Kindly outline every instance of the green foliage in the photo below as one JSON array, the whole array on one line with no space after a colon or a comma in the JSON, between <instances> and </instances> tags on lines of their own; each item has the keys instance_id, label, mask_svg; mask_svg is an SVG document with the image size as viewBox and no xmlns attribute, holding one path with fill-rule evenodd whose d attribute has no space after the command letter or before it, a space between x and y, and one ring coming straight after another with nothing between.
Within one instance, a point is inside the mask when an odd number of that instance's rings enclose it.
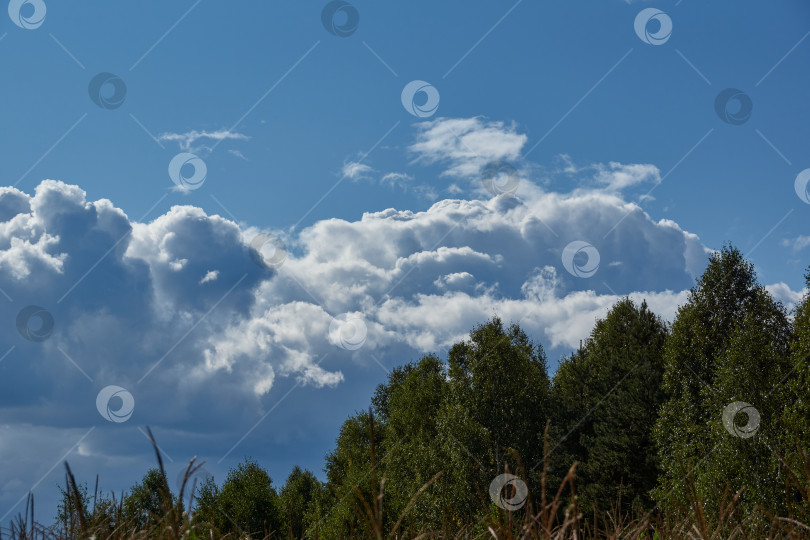
<instances>
[{"instance_id":1,"label":"green foliage","mask_svg":"<svg viewBox=\"0 0 810 540\"><path fill-rule=\"evenodd\" d=\"M790 362L793 375L786 381L789 392L783 412L784 425L783 444L785 449L786 473L788 477L788 489L795 500L801 493L810 493L810 459L807 454L810 450L810 292L808 292L797 307L793 324L793 338L790 344ZM790 507L791 511L804 521L810 521L810 512L808 508ZM810 291L810 266L804 276Z\"/></svg>"},{"instance_id":2,"label":"green foliage","mask_svg":"<svg viewBox=\"0 0 810 540\"><path fill-rule=\"evenodd\" d=\"M390 375L388 384L378 388L377 401L382 407L380 416L385 420L386 454L383 462L386 481L386 497L392 516L398 516L405 510L412 495L444 468L445 457L441 447L436 444L438 435L437 418L443 402L447 386L445 370L439 359L434 356L427 356L417 363L398 368ZM421 523L434 527L440 526L442 519L442 506L439 502L437 490L435 486L418 500L407 516L406 525Z\"/></svg>"},{"instance_id":3,"label":"green foliage","mask_svg":"<svg viewBox=\"0 0 810 540\"><path fill-rule=\"evenodd\" d=\"M457 344L451 348L448 359L450 380L450 403L464 407L473 421L487 431L494 456L493 470L502 472L508 461L513 471L517 469L517 464L509 458L515 453L532 466L542 459L541 438L547 418L550 382L548 377L545 353L540 345L534 345L517 324L505 329L498 317L485 324L478 326L471 332L469 341Z\"/></svg>"},{"instance_id":4,"label":"green foliage","mask_svg":"<svg viewBox=\"0 0 810 540\"><path fill-rule=\"evenodd\" d=\"M766 503L777 512L782 508L779 493L784 491L784 479L780 474L778 439L781 431L779 412L789 399L781 382L791 372L787 354L791 330L783 305L775 302L757 281L751 263L745 260L736 248L724 247L722 251L712 256L707 269L691 292L687 303L680 308L664 351L665 366L664 387L669 396L654 430L663 470L655 498L668 507L686 506L689 499L687 478L693 478L697 496L711 509L715 510L726 487L733 493L743 490L741 497L742 508L751 511L756 504ZM739 438L726 431L722 420L724 407L738 401L752 404L761 414L761 429L753 438Z\"/></svg>"},{"instance_id":5,"label":"green foliage","mask_svg":"<svg viewBox=\"0 0 810 540\"><path fill-rule=\"evenodd\" d=\"M281 530L281 519L278 496L272 485L272 480L265 470L251 459L246 459L229 472L222 486L218 488L211 478L200 487L196 500L196 509L197 519L208 524L213 529L221 533L233 533L240 536L245 535L255 538L264 538L267 533Z\"/></svg>"},{"instance_id":6,"label":"green foliage","mask_svg":"<svg viewBox=\"0 0 810 540\"><path fill-rule=\"evenodd\" d=\"M626 297L615 304L606 317L598 321L583 348L562 363L555 375L552 393L557 424L564 432L554 451L553 461L555 470L565 472L573 461L580 461L577 481L581 507L592 511L600 504L613 506L621 499L623 512L653 507L649 494L657 481L658 468L652 436L652 428L664 397L661 387L663 372L662 352L667 330L662 321L643 303L638 307Z\"/></svg>"},{"instance_id":7,"label":"green foliage","mask_svg":"<svg viewBox=\"0 0 810 540\"><path fill-rule=\"evenodd\" d=\"M128 524L136 530L140 530L150 526L155 526L159 524L165 514L164 497L166 483L163 475L159 469L153 468L146 473L140 482L133 486L123 500L123 517Z\"/></svg>"},{"instance_id":8,"label":"green foliage","mask_svg":"<svg viewBox=\"0 0 810 540\"><path fill-rule=\"evenodd\" d=\"M384 435L381 430L373 431L372 416L370 412L361 412L345 421L340 430L335 449L327 455L325 468L327 479L327 488L334 502L327 511L326 515L319 517L315 523L310 523L308 529L313 529L317 526L323 535L329 537L343 537L362 533L366 528L365 511L363 501L373 500L378 489L374 485L374 475L380 450L385 453ZM374 452L372 453L372 436L374 440Z\"/></svg>"},{"instance_id":9,"label":"green foliage","mask_svg":"<svg viewBox=\"0 0 810 540\"><path fill-rule=\"evenodd\" d=\"M289 475L286 482L279 495L279 506L283 525L282 529L291 538L303 538L306 527L306 516L311 510L312 504L320 489L320 483L310 471L302 471L297 465Z\"/></svg>"}]
</instances>

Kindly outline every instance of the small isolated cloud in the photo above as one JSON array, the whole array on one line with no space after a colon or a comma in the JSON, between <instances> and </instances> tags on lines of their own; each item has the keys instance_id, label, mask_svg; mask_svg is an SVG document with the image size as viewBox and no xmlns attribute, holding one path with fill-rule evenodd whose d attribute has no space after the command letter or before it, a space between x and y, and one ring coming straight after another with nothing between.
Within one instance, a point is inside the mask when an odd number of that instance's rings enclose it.
<instances>
[{"instance_id":1,"label":"small isolated cloud","mask_svg":"<svg viewBox=\"0 0 810 540\"><path fill-rule=\"evenodd\" d=\"M344 163L341 172L343 177L355 180L365 179L369 177L372 172L374 172L373 168L360 162L349 161Z\"/></svg>"},{"instance_id":2,"label":"small isolated cloud","mask_svg":"<svg viewBox=\"0 0 810 540\"><path fill-rule=\"evenodd\" d=\"M386 184L392 186L396 186L405 187L412 183L415 178L409 174L396 172L392 172L384 175L381 179L381 183Z\"/></svg>"},{"instance_id":3,"label":"small isolated cloud","mask_svg":"<svg viewBox=\"0 0 810 540\"><path fill-rule=\"evenodd\" d=\"M447 168L441 175L460 178L474 178L479 176L483 167L492 161L513 161L519 159L521 150L527 141L527 136L516 132L515 126L508 126L502 122L489 121L479 117L463 119L452 119L444 118L418 124L418 131L415 143L408 148L417 156L417 161L444 164Z\"/></svg>"},{"instance_id":4,"label":"small isolated cloud","mask_svg":"<svg viewBox=\"0 0 810 540\"><path fill-rule=\"evenodd\" d=\"M602 164L592 166L596 171L595 180L606 189L612 191L619 191L623 189L643 183L658 184L661 182L660 170L652 164L624 164L617 162L610 162L606 165Z\"/></svg>"},{"instance_id":5,"label":"small isolated cloud","mask_svg":"<svg viewBox=\"0 0 810 540\"><path fill-rule=\"evenodd\" d=\"M211 282L217 279L219 275L219 271L217 270L213 270L215 271L210 271L206 273L204 277L200 280L200 284Z\"/></svg>"},{"instance_id":6,"label":"small isolated cloud","mask_svg":"<svg viewBox=\"0 0 810 540\"><path fill-rule=\"evenodd\" d=\"M228 130L206 131L191 130L185 133L163 133L158 136L159 141L177 142L181 150L188 152L195 153L210 152L211 147L205 144L196 145L198 141L211 141L218 143L224 140L246 140L250 139L246 135Z\"/></svg>"},{"instance_id":7,"label":"small isolated cloud","mask_svg":"<svg viewBox=\"0 0 810 540\"><path fill-rule=\"evenodd\" d=\"M245 161L250 161L244 155L241 151L234 149L228 149L228 153L229 153Z\"/></svg>"}]
</instances>

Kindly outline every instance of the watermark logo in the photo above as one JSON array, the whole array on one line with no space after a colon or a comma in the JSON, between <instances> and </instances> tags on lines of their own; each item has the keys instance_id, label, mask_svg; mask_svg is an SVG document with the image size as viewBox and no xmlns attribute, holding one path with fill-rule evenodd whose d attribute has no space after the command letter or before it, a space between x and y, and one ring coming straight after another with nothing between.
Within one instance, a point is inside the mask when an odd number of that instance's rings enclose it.
<instances>
[{"instance_id":1,"label":"watermark logo","mask_svg":"<svg viewBox=\"0 0 810 540\"><path fill-rule=\"evenodd\" d=\"M97 409L103 418L111 422L122 423L128 420L131 416L134 410L135 403L132 394L121 386L109 385L101 390L97 396L96 403Z\"/></svg>"},{"instance_id":2,"label":"watermark logo","mask_svg":"<svg viewBox=\"0 0 810 540\"><path fill-rule=\"evenodd\" d=\"M729 124L736 125L741 125L748 121L751 115L753 107L753 103L750 97L741 90L733 88L727 88L719 93L716 98L714 105L716 113L721 120Z\"/></svg>"},{"instance_id":3,"label":"watermark logo","mask_svg":"<svg viewBox=\"0 0 810 540\"><path fill-rule=\"evenodd\" d=\"M54 325L54 318L45 308L34 305L29 305L21 310L16 317L16 326L18 331L23 338L29 341L36 342L43 342L51 335ZM33 320L37 319L38 323Z\"/></svg>"},{"instance_id":4,"label":"watermark logo","mask_svg":"<svg viewBox=\"0 0 810 540\"><path fill-rule=\"evenodd\" d=\"M110 110L119 108L124 102L126 97L127 89L126 85L122 79L113 73L102 72L93 77L88 86L88 90L89 96L94 103L101 108Z\"/></svg>"},{"instance_id":5,"label":"watermark logo","mask_svg":"<svg viewBox=\"0 0 810 540\"><path fill-rule=\"evenodd\" d=\"M410 114L420 118L426 118L435 114L439 106L440 96L438 91L432 84L419 80L414 80L407 84L404 88L401 94L401 100L404 107ZM421 96L420 103L417 103L417 96Z\"/></svg>"},{"instance_id":6,"label":"watermark logo","mask_svg":"<svg viewBox=\"0 0 810 540\"><path fill-rule=\"evenodd\" d=\"M207 169L205 162L201 158L191 153L183 152L176 155L171 161L168 168L170 177L175 184L183 191L188 191L197 189L201 187L206 179ZM189 169L194 172L189 173Z\"/></svg>"},{"instance_id":7,"label":"watermark logo","mask_svg":"<svg viewBox=\"0 0 810 540\"><path fill-rule=\"evenodd\" d=\"M274 235L262 234L258 234L250 241L250 255L254 262L261 267L267 269L276 269L280 267L286 259L287 253L286 246L282 240Z\"/></svg>"},{"instance_id":8,"label":"watermark logo","mask_svg":"<svg viewBox=\"0 0 810 540\"><path fill-rule=\"evenodd\" d=\"M797 194L802 201L810 205L810 168L800 171L795 180L794 187Z\"/></svg>"},{"instance_id":9,"label":"watermark logo","mask_svg":"<svg viewBox=\"0 0 810 540\"><path fill-rule=\"evenodd\" d=\"M488 163L482 170L482 181L484 186L491 194L495 196L503 194L508 195L513 195L517 190L520 180L520 176L517 170L510 164L501 160Z\"/></svg>"},{"instance_id":10,"label":"watermark logo","mask_svg":"<svg viewBox=\"0 0 810 540\"><path fill-rule=\"evenodd\" d=\"M46 14L46 5L43 0L10 0L8 7L8 14L14 24L21 28L31 30L39 28L43 24Z\"/></svg>"},{"instance_id":11,"label":"watermark logo","mask_svg":"<svg viewBox=\"0 0 810 540\"><path fill-rule=\"evenodd\" d=\"M757 409L748 403L738 401L729 404L724 408L722 418L723 424L726 430L732 435L741 438L749 438L754 436L758 431L760 424L760 415ZM736 421L737 415L743 412L747 418L745 425L740 426Z\"/></svg>"},{"instance_id":12,"label":"watermark logo","mask_svg":"<svg viewBox=\"0 0 810 540\"><path fill-rule=\"evenodd\" d=\"M634 22L634 28L637 35L642 41L651 45L662 45L668 41L672 33L673 25L671 18L664 12L656 8L645 8L638 13ZM652 25L657 25L656 31L651 31Z\"/></svg>"},{"instance_id":13,"label":"watermark logo","mask_svg":"<svg viewBox=\"0 0 810 540\"><path fill-rule=\"evenodd\" d=\"M588 278L594 275L598 269L600 262L600 255L597 249L590 244L584 241L573 241L564 248L562 255L562 262L565 269L572 275L582 278ZM580 260L583 254L587 258L583 261Z\"/></svg>"},{"instance_id":14,"label":"watermark logo","mask_svg":"<svg viewBox=\"0 0 810 540\"><path fill-rule=\"evenodd\" d=\"M327 31L334 35L341 37L348 37L355 33L359 24L359 13L354 6L342 0L334 0L326 5L322 11L321 17L323 25Z\"/></svg>"},{"instance_id":15,"label":"watermark logo","mask_svg":"<svg viewBox=\"0 0 810 540\"><path fill-rule=\"evenodd\" d=\"M330 323L329 332L329 341L333 344L345 350L356 350L361 348L366 341L367 333L367 329L363 315L347 313L336 316Z\"/></svg>"},{"instance_id":16,"label":"watermark logo","mask_svg":"<svg viewBox=\"0 0 810 540\"><path fill-rule=\"evenodd\" d=\"M510 511L515 511L521 508L525 505L528 495L528 488L524 481L512 474L505 473L496 477L491 483L489 487L489 493L492 500L496 505L502 509ZM509 493L505 493L508 489Z\"/></svg>"}]
</instances>

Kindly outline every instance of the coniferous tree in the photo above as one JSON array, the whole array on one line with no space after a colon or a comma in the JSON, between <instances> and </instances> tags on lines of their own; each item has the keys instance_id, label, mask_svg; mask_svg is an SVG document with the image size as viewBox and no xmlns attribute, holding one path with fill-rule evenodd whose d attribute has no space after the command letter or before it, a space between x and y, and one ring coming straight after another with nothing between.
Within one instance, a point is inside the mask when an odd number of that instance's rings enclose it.
<instances>
[{"instance_id":1,"label":"coniferous tree","mask_svg":"<svg viewBox=\"0 0 810 540\"><path fill-rule=\"evenodd\" d=\"M626 297L615 304L605 318L598 321L584 347L560 366L554 380L553 397L566 432L555 445L561 456L554 456L555 469L567 469L574 460L579 461L577 484L583 509L591 510L600 507L604 510L611 508L621 499L623 512L653 507L649 492L654 488L658 473L658 464L655 457L652 429L664 397L661 385L663 370L662 352L667 330L660 318L650 311L644 301L639 307Z\"/></svg>"}]
</instances>

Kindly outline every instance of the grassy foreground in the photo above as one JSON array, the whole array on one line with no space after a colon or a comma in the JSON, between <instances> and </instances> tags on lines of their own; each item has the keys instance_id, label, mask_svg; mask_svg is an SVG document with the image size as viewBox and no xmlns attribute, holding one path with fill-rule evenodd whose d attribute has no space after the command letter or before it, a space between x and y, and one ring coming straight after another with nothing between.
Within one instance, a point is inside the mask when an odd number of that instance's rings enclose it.
<instances>
[{"instance_id":1,"label":"grassy foreground","mask_svg":"<svg viewBox=\"0 0 810 540\"><path fill-rule=\"evenodd\" d=\"M718 506L719 510L715 515L707 515L690 478L685 479L687 490L692 494L691 507L676 513L664 512L656 508L646 514L631 517L620 513L621 501L610 502L614 510L601 514L585 515L578 507L576 489L577 463L573 463L552 498L543 497L538 502L527 497L524 507L514 512L484 503L485 518L476 523L466 524L451 534L438 530L408 530L401 526L409 510L441 473L437 475L414 494L405 510L392 527L385 529L382 510L385 493L385 478L371 478L378 491L367 501L360 489L355 490L365 512L355 516L365 524L364 529L344 538L428 539L441 538L471 539L475 538L564 540L573 539L610 539L657 540L685 538L759 540L767 538L810 539L810 526L788 517L771 515L766 511L742 512L736 503L741 493L726 493ZM34 513L34 496L29 494L25 509L6 527L0 528L0 539L18 540L105 539L124 540L154 538L175 539L209 539L244 538L267 539L295 538L289 530L244 531L224 534L195 514L194 502L196 483L190 481L203 464L193 459L189 462L178 495L171 492L157 445L149 430L163 483L150 494L163 511L150 513L148 520L126 517L124 499L89 497L80 488L66 461L66 486L60 522L47 526L37 522ZM329 538L310 529L306 538ZM190 494L188 508L183 508L184 494ZM545 493L547 474L541 476ZM806 506L810 501L806 497L803 502Z\"/></svg>"}]
</instances>

